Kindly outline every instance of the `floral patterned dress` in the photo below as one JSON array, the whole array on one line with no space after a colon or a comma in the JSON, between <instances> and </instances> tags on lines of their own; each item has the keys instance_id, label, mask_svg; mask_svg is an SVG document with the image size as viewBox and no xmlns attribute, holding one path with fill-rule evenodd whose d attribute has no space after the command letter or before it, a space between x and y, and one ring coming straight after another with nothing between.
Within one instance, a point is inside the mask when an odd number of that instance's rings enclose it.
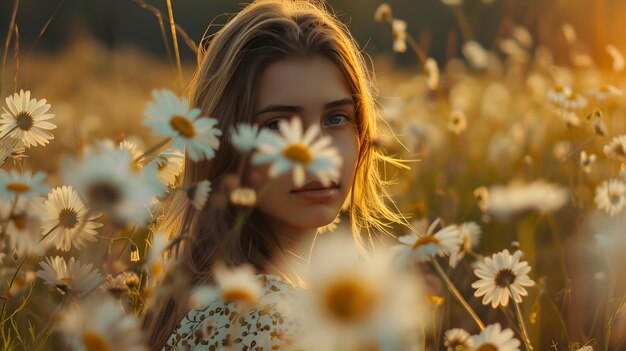
<instances>
[{"instance_id":1,"label":"floral patterned dress","mask_svg":"<svg viewBox=\"0 0 626 351\"><path fill-rule=\"evenodd\" d=\"M287 283L277 276L269 274L258 274L254 277L263 283L263 294L259 304L254 308L242 313L236 312L234 303L230 302L226 303L220 299L214 301L205 306L190 311L174 330L162 351L179 350L212 350L255 351L284 350L294 343L297 333L302 328L297 319L288 316L295 316L286 301L294 301L292 297L297 288Z\"/></svg>"}]
</instances>

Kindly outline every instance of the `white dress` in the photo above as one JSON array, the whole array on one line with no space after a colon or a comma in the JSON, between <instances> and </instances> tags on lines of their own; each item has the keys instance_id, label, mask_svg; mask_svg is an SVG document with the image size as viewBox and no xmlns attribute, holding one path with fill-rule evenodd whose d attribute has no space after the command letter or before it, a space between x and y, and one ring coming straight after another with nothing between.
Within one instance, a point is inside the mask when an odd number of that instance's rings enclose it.
<instances>
[{"instance_id":1,"label":"white dress","mask_svg":"<svg viewBox=\"0 0 626 351\"><path fill-rule=\"evenodd\" d=\"M263 294L259 304L255 308L239 314L235 310L234 303L230 302L225 304L223 300L219 299L212 302L205 306L190 311L176 327L162 351L177 350L212 350L254 351L285 350L294 343L301 326L297 319L289 317L290 313L283 313L286 306L285 301L293 301L292 297L297 288L289 284L277 276L269 274L258 274L254 277L263 283Z\"/></svg>"}]
</instances>

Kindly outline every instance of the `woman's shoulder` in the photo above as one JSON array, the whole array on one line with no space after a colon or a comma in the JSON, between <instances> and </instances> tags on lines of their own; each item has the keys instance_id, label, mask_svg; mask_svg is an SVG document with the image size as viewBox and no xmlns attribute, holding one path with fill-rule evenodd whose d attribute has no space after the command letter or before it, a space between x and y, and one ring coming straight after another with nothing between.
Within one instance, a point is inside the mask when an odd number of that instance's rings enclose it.
<instances>
[{"instance_id":1,"label":"woman's shoulder","mask_svg":"<svg viewBox=\"0 0 626 351\"><path fill-rule=\"evenodd\" d=\"M263 287L262 298L257 306L240 313L236 309L235 304L218 299L202 307L190 311L176 327L163 350L191 350L196 349L207 350L262 351L283 349L293 343L295 336L300 328L297 318L293 318L293 306L288 302L293 301L293 295L298 289L274 275L268 274L258 274L254 277L262 281Z\"/></svg>"}]
</instances>

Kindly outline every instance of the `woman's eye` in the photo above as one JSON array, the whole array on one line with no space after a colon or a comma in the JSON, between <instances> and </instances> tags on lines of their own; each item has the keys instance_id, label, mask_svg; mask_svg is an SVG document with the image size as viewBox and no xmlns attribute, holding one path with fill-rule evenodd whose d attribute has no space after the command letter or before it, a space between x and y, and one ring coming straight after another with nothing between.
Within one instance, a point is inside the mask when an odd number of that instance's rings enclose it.
<instances>
[{"instance_id":1,"label":"woman's eye","mask_svg":"<svg viewBox=\"0 0 626 351\"><path fill-rule=\"evenodd\" d=\"M278 131L279 129L279 123L280 119L277 118L269 121L262 127L267 128L271 130L275 130Z\"/></svg>"},{"instance_id":2,"label":"woman's eye","mask_svg":"<svg viewBox=\"0 0 626 351\"><path fill-rule=\"evenodd\" d=\"M349 121L349 119L348 117L344 115L338 114L339 115L334 115L329 117L327 120L327 124L334 125L340 125L345 123Z\"/></svg>"}]
</instances>

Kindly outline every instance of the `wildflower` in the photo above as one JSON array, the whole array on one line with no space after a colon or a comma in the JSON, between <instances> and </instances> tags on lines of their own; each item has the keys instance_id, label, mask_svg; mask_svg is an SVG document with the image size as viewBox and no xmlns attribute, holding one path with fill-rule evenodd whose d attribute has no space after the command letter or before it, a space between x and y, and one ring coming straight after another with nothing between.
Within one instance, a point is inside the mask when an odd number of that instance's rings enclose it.
<instances>
[{"instance_id":1,"label":"wildflower","mask_svg":"<svg viewBox=\"0 0 626 351\"><path fill-rule=\"evenodd\" d=\"M390 22L393 20L392 11L390 5L387 3L381 3L383 4L379 5L375 11L374 17L375 21L379 23L383 22L383 20Z\"/></svg>"},{"instance_id":2,"label":"wildflower","mask_svg":"<svg viewBox=\"0 0 626 351\"><path fill-rule=\"evenodd\" d=\"M620 160L626 160L626 134L625 134L614 137L607 145L604 146L603 151L606 156L610 158L614 158Z\"/></svg>"},{"instance_id":3,"label":"wildflower","mask_svg":"<svg viewBox=\"0 0 626 351\"><path fill-rule=\"evenodd\" d=\"M579 110L583 108L587 105L587 99L582 95L575 92L570 92L560 101L560 105L563 109L572 110Z\"/></svg>"},{"instance_id":4,"label":"wildflower","mask_svg":"<svg viewBox=\"0 0 626 351\"><path fill-rule=\"evenodd\" d=\"M454 268L457 264L465 255L465 253L470 252L473 248L477 246L479 242L481 233L481 228L474 222L468 222L460 225L457 227L459 228L458 233L462 241L459 250L452 251L450 257L449 261L449 265Z\"/></svg>"},{"instance_id":5,"label":"wildflower","mask_svg":"<svg viewBox=\"0 0 626 351\"><path fill-rule=\"evenodd\" d=\"M609 98L609 97L620 96L622 95L622 90L612 85L603 85L596 89L589 90L589 94L593 96L599 101L603 101Z\"/></svg>"},{"instance_id":6,"label":"wildflower","mask_svg":"<svg viewBox=\"0 0 626 351\"><path fill-rule=\"evenodd\" d=\"M153 160L151 162L156 168L160 181L167 186L174 186L177 181L177 177L179 177L183 170L184 160L184 155L180 151L173 149L168 149L161 153Z\"/></svg>"},{"instance_id":7,"label":"wildflower","mask_svg":"<svg viewBox=\"0 0 626 351\"><path fill-rule=\"evenodd\" d=\"M259 129L258 125L254 124L245 123L241 123L235 128L231 128L230 133L230 141L233 145L239 152L243 154L247 154L253 150L256 146Z\"/></svg>"},{"instance_id":8,"label":"wildflower","mask_svg":"<svg viewBox=\"0 0 626 351\"><path fill-rule=\"evenodd\" d=\"M477 42L472 40L467 42L463 45L462 50L463 54L473 67L479 69L483 69L487 67L488 57L488 52Z\"/></svg>"},{"instance_id":9,"label":"wildflower","mask_svg":"<svg viewBox=\"0 0 626 351\"><path fill-rule=\"evenodd\" d=\"M227 302L237 302L240 307L244 308L254 306L258 304L262 296L263 287L261 281L255 278L255 273L254 268L250 265L246 264L233 268L229 268L220 263L215 266L213 270L216 284L216 288L207 287L203 287L196 290L190 299L191 308L197 308L202 306L218 297Z\"/></svg>"},{"instance_id":10,"label":"wildflower","mask_svg":"<svg viewBox=\"0 0 626 351\"><path fill-rule=\"evenodd\" d=\"M447 123L448 130L457 135L459 135L465 131L467 127L467 119L465 115L462 111L454 111L450 116L448 120L448 125Z\"/></svg>"},{"instance_id":11,"label":"wildflower","mask_svg":"<svg viewBox=\"0 0 626 351\"><path fill-rule=\"evenodd\" d=\"M139 319L131 313L125 313L118 303L109 297L96 296L80 301L76 304L69 304L68 308L59 314L60 319L55 326L60 331L72 350L99 350L142 351L148 349L143 340L143 335Z\"/></svg>"},{"instance_id":12,"label":"wildflower","mask_svg":"<svg viewBox=\"0 0 626 351\"><path fill-rule=\"evenodd\" d=\"M47 120L54 118L54 114L46 113L50 108L50 104L46 104L46 99L38 100L30 98L30 91L26 91L20 90L20 92L6 98L6 103L8 110L3 107L4 112L0 117L0 138L4 138L7 135L12 138L21 140L26 147L40 145L44 146L55 136L47 130L53 130L57 126Z\"/></svg>"},{"instance_id":13,"label":"wildflower","mask_svg":"<svg viewBox=\"0 0 626 351\"><path fill-rule=\"evenodd\" d=\"M419 262L429 261L435 256L443 256L448 255L459 248L462 242L459 232L458 226L454 225L448 226L443 228L437 232L433 233L435 228L439 225L440 221L438 218L430 226L424 236L417 233L413 233L399 237L398 240L402 245L396 245L391 248L398 256L398 265L404 265L411 262L414 258Z\"/></svg>"},{"instance_id":14,"label":"wildflower","mask_svg":"<svg viewBox=\"0 0 626 351\"><path fill-rule=\"evenodd\" d=\"M37 198L29 199L23 197L19 197L13 206L13 202L0 202L0 217L7 220L6 231L8 238L8 242L11 248L15 248L20 255L43 255L49 245L45 242L41 242L41 234L40 230L41 222L42 199L38 197Z\"/></svg>"},{"instance_id":15,"label":"wildflower","mask_svg":"<svg viewBox=\"0 0 626 351\"><path fill-rule=\"evenodd\" d=\"M106 211L111 214L118 224L124 224L129 222L144 223L150 216L148 206L154 197L162 194L162 185L155 174L156 170L149 166L137 171L133 166L130 154L126 150L113 148L101 143L99 149L90 150L81 161L66 158L62 166L63 175L66 182L72 186L91 209L95 211Z\"/></svg>"},{"instance_id":16,"label":"wildflower","mask_svg":"<svg viewBox=\"0 0 626 351\"><path fill-rule=\"evenodd\" d=\"M219 141L217 137L222 135L222 131L214 127L218 123L217 119L200 116L201 112L198 108L190 109L186 98L179 100L177 96L172 92L166 89L152 91L154 100L149 103L145 110L145 114L148 118L143 122L148 126L153 128L155 134L164 136L174 138L173 147L182 151L185 146L190 159L197 162L203 159L212 159L215 155L215 151L219 146Z\"/></svg>"},{"instance_id":17,"label":"wildflower","mask_svg":"<svg viewBox=\"0 0 626 351\"><path fill-rule=\"evenodd\" d=\"M505 186L492 186L488 191L488 195L482 207L486 212L501 218L506 218L517 214L521 214L528 211L537 211L541 213L554 212L566 204L569 198L568 191L559 185L548 183L542 180L537 180L530 183L523 183L518 181L514 181Z\"/></svg>"},{"instance_id":18,"label":"wildflower","mask_svg":"<svg viewBox=\"0 0 626 351\"><path fill-rule=\"evenodd\" d=\"M45 262L39 262L42 269L37 272L37 276L44 280L46 284L56 287L60 292L64 294L69 291L81 294L87 293L93 290L103 282L102 276L98 273L97 269L92 269L92 264L83 265L72 256L67 264L65 259L59 256L53 258L47 257Z\"/></svg>"},{"instance_id":19,"label":"wildflower","mask_svg":"<svg viewBox=\"0 0 626 351\"><path fill-rule=\"evenodd\" d=\"M101 216L99 213L90 213L75 191L71 187L65 186L53 189L48 195L48 199L44 203L45 210L42 217L41 229L46 237L41 240L45 243L55 244L57 248L63 251L69 251L72 246L79 249L85 246L87 241L95 242L97 233L95 229L103 225L93 220ZM89 214L88 218L84 217Z\"/></svg>"},{"instance_id":20,"label":"wildflower","mask_svg":"<svg viewBox=\"0 0 626 351\"><path fill-rule=\"evenodd\" d=\"M405 21L397 19L392 20L392 32L394 41L393 46L393 52L406 52L406 28L407 26Z\"/></svg>"},{"instance_id":21,"label":"wildflower","mask_svg":"<svg viewBox=\"0 0 626 351\"><path fill-rule=\"evenodd\" d=\"M582 169L585 173L590 173L591 171L591 167L595 161L596 159L596 155L594 154L590 154L588 155L585 151L581 151L580 156L580 165Z\"/></svg>"},{"instance_id":22,"label":"wildflower","mask_svg":"<svg viewBox=\"0 0 626 351\"><path fill-rule=\"evenodd\" d=\"M509 296L517 303L522 302L522 296L526 296L527 292L524 287L534 285L534 281L529 278L527 274L531 269L527 262L521 260L522 252L517 250L512 256L507 249L494 254L490 257L485 257L483 261L478 261L473 273L480 278L476 282L472 283L472 287L476 289L474 296L478 297L483 296L482 303L486 305L490 303L493 308L500 306L508 306Z\"/></svg>"},{"instance_id":23,"label":"wildflower","mask_svg":"<svg viewBox=\"0 0 626 351\"><path fill-rule=\"evenodd\" d=\"M150 243L150 248L147 254L145 266L151 276L156 280L160 277L164 270L163 261L163 254L169 245L169 240L167 234L163 232L155 232Z\"/></svg>"},{"instance_id":24,"label":"wildflower","mask_svg":"<svg viewBox=\"0 0 626 351\"><path fill-rule=\"evenodd\" d=\"M610 44L606 46L606 50L608 54L612 57L613 61L612 66L613 71L617 73L623 71L626 66L626 61L621 51L614 46Z\"/></svg>"},{"instance_id":25,"label":"wildflower","mask_svg":"<svg viewBox=\"0 0 626 351\"><path fill-rule=\"evenodd\" d=\"M468 332L463 329L457 328L452 329L448 330L444 333L444 344L448 351L469 351L473 345L472 340L472 336Z\"/></svg>"},{"instance_id":26,"label":"wildflower","mask_svg":"<svg viewBox=\"0 0 626 351\"><path fill-rule=\"evenodd\" d=\"M377 251L375 255L363 261L359 260L352 239L341 232L318 241L319 248L313 252L312 261L316 262L304 275L303 279L311 286L310 291L298 291L296 299L298 307L295 311L302 311L304 328L311 331L307 340L320 347L313 349L330 350L363 349L367 346L379 344L381 336L388 340L402 341L402 336L412 335L415 329L428 318L427 301L420 279L414 274L393 268L391 257L388 252ZM396 345L390 349L407 349L400 345Z\"/></svg>"},{"instance_id":27,"label":"wildflower","mask_svg":"<svg viewBox=\"0 0 626 351\"><path fill-rule=\"evenodd\" d=\"M241 206L255 206L257 199L256 191L254 189L245 187L239 187L235 189L230 193L230 200L231 204Z\"/></svg>"},{"instance_id":28,"label":"wildflower","mask_svg":"<svg viewBox=\"0 0 626 351\"><path fill-rule=\"evenodd\" d=\"M131 243L130 248L130 261L133 262L138 262L140 259L139 250L137 246L133 243Z\"/></svg>"},{"instance_id":29,"label":"wildflower","mask_svg":"<svg viewBox=\"0 0 626 351\"><path fill-rule=\"evenodd\" d=\"M208 196L211 190L211 182L208 180L202 180L190 186L186 191L187 197L191 204L196 210L200 211L204 206L208 198Z\"/></svg>"},{"instance_id":30,"label":"wildflower","mask_svg":"<svg viewBox=\"0 0 626 351\"><path fill-rule=\"evenodd\" d=\"M124 292L128 291L128 287L125 282L125 278L123 274L119 274L114 277L109 273L106 277L106 282L103 284L103 288L117 298L120 298Z\"/></svg>"},{"instance_id":31,"label":"wildflower","mask_svg":"<svg viewBox=\"0 0 626 351\"><path fill-rule=\"evenodd\" d=\"M14 196L18 196L31 198L34 196L47 194L50 188L44 183L44 179L48 176L43 172L37 172L34 175L28 170L20 174L17 170L12 169L8 172L2 168L0 171L0 197L6 200L11 200Z\"/></svg>"},{"instance_id":32,"label":"wildflower","mask_svg":"<svg viewBox=\"0 0 626 351\"><path fill-rule=\"evenodd\" d=\"M552 103L558 105L560 105L562 101L568 97L571 92L571 90L569 87L561 85L556 85L548 91L547 96L548 100Z\"/></svg>"},{"instance_id":33,"label":"wildflower","mask_svg":"<svg viewBox=\"0 0 626 351\"><path fill-rule=\"evenodd\" d=\"M338 169L342 163L337 149L330 146L331 140L329 136L320 136L320 130L317 124L312 125L303 135L302 130L302 121L297 117L287 121L283 120L279 122L280 133L261 133L257 147L257 153L253 154L252 164L273 163L268 172L270 177L275 177L293 168L293 180L296 187L304 185L306 170L318 176L324 186L328 186L333 180L338 178Z\"/></svg>"},{"instance_id":34,"label":"wildflower","mask_svg":"<svg viewBox=\"0 0 626 351\"><path fill-rule=\"evenodd\" d=\"M427 79L427 83L428 87L432 90L436 90L439 86L440 74L438 66L436 61L432 58L428 58L424 64L424 69Z\"/></svg>"},{"instance_id":35,"label":"wildflower","mask_svg":"<svg viewBox=\"0 0 626 351\"><path fill-rule=\"evenodd\" d=\"M604 210L612 216L622 211L626 202L626 184L622 181L618 179L610 179L603 182L596 190L596 195L594 200L600 210Z\"/></svg>"},{"instance_id":36,"label":"wildflower","mask_svg":"<svg viewBox=\"0 0 626 351\"><path fill-rule=\"evenodd\" d=\"M496 324L489 325L477 335L472 337L472 342L474 346L472 350L479 351L487 350L494 351L519 351L520 341L514 338L514 332L509 328L502 330L499 323L494 323Z\"/></svg>"}]
</instances>

